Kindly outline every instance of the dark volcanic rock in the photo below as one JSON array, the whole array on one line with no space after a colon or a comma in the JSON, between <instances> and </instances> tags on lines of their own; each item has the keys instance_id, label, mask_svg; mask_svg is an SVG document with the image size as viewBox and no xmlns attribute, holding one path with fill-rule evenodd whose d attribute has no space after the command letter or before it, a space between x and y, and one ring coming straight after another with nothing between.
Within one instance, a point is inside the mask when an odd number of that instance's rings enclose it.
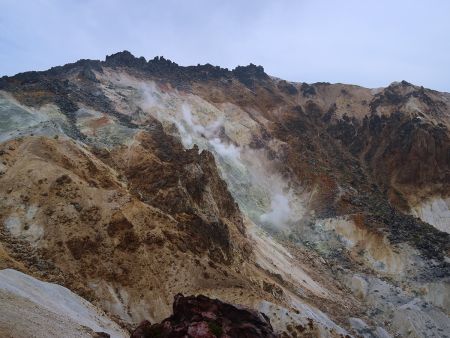
<instances>
[{"instance_id":1,"label":"dark volcanic rock","mask_svg":"<svg viewBox=\"0 0 450 338\"><path fill-rule=\"evenodd\" d=\"M301 86L301 91L304 96L312 96L316 95L316 91L313 85L310 85L306 83L303 83Z\"/></svg>"},{"instance_id":2,"label":"dark volcanic rock","mask_svg":"<svg viewBox=\"0 0 450 338\"><path fill-rule=\"evenodd\" d=\"M183 67L172 61L161 56L157 56L147 62L144 57L136 57L127 51L124 51L107 56L103 65L110 67L125 67L132 68L136 70L144 71L147 74L155 75L163 77L167 80L174 81L174 85L180 82L192 81L194 80L201 81L205 81L209 79L218 79L224 77L229 77L231 73L230 71L217 66L213 66L209 64L193 66Z\"/></svg>"},{"instance_id":3,"label":"dark volcanic rock","mask_svg":"<svg viewBox=\"0 0 450 338\"><path fill-rule=\"evenodd\" d=\"M251 63L247 66L239 66L235 68L232 72L235 77L241 82L248 87L254 87L256 81L261 80L269 79L269 76L264 72L264 68L262 66L258 66Z\"/></svg>"},{"instance_id":4,"label":"dark volcanic rock","mask_svg":"<svg viewBox=\"0 0 450 338\"><path fill-rule=\"evenodd\" d=\"M211 299L205 296L191 296L185 297L181 294L177 294L174 299L173 308L173 315L158 324L151 325L148 321L142 322L131 335L131 338L169 337L201 337L205 338L222 337L277 337L273 330L269 320L265 315L256 311L245 308L239 308L216 299Z\"/></svg>"},{"instance_id":5,"label":"dark volcanic rock","mask_svg":"<svg viewBox=\"0 0 450 338\"><path fill-rule=\"evenodd\" d=\"M292 84L284 80L281 80L277 85L278 89L283 92L290 95L296 95L298 92L297 88Z\"/></svg>"},{"instance_id":6,"label":"dark volcanic rock","mask_svg":"<svg viewBox=\"0 0 450 338\"><path fill-rule=\"evenodd\" d=\"M146 61L144 57L137 58L132 54L128 51L123 51L110 55L106 56L105 63L108 66L116 67L117 66L140 67L142 67L146 65Z\"/></svg>"}]
</instances>

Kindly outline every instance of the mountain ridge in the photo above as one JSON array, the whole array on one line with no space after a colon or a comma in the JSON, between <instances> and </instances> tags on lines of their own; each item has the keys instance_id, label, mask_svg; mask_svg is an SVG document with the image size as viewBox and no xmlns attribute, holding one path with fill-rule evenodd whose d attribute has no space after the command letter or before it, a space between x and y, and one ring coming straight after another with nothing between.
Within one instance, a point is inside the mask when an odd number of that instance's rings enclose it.
<instances>
[{"instance_id":1,"label":"mountain ridge","mask_svg":"<svg viewBox=\"0 0 450 338\"><path fill-rule=\"evenodd\" d=\"M123 51L107 55L104 61L93 59L80 59L74 62L70 62L61 66L55 66L45 70L37 71L30 71L20 72L13 75L5 75L0 78L0 84L8 78L19 77L28 77L35 74L42 74L55 75L60 71L66 71L72 68L79 67L96 68L101 65L112 66L130 66L147 70L151 72L159 66L168 66L165 70L172 69L184 70L188 73L191 71L210 73L213 78L221 75L226 77L240 72L247 73L258 73L261 77L269 76L277 80L295 84L307 83L299 81L290 81L277 77L266 74L263 66L251 63L246 66L237 66L231 70L219 66L215 66L209 63L184 66L179 65L175 62L162 56L157 56L147 60L144 56L137 57L125 49ZM314 85L326 84L331 85L344 85L375 90L386 88L399 83L402 83L432 91L446 94L450 94L450 92L440 91L421 86L417 86L404 80L392 81L388 86L372 87L366 87L361 85L337 82L333 83L321 81L309 83L309 84Z\"/></svg>"},{"instance_id":2,"label":"mountain ridge","mask_svg":"<svg viewBox=\"0 0 450 338\"><path fill-rule=\"evenodd\" d=\"M231 71L210 65L183 67L161 57L148 61L122 51L101 61L82 60L42 72L23 73L0 79L0 124L1 190L0 221L3 225L0 252L6 258L3 264L46 280L56 280L89 300L129 327L145 319L155 322L168 317L174 294L200 294L252 307L266 314L276 332L291 336L306 334L296 326L314 336L336 336L348 334L382 336L380 332L423 335L429 330L438 335L449 327L448 315L450 232L448 219L450 176L449 95L400 82L378 90L349 85L320 83L294 83L269 77L260 66L237 67Z\"/></svg>"}]
</instances>

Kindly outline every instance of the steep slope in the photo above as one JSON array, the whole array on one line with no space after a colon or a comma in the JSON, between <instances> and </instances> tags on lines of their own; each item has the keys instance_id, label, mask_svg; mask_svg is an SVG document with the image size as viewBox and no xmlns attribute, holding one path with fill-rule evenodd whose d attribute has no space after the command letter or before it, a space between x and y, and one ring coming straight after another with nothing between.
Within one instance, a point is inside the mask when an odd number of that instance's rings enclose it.
<instances>
[{"instance_id":1,"label":"steep slope","mask_svg":"<svg viewBox=\"0 0 450 338\"><path fill-rule=\"evenodd\" d=\"M449 236L448 232L449 164L449 95L413 86L404 82L376 90L346 85L290 83L269 77L260 66L238 67L232 71L208 65L185 68L161 57L146 61L124 52L108 56L104 62L87 60L41 72L24 73L0 79L0 116L1 192L0 217L4 267L13 267L63 284L97 304L123 322L134 325L144 319L158 322L170 314L170 305L175 294L202 294L253 307L267 314L276 331L292 337L307 326L311 335L334 336L351 332L362 335L407 334L423 336L430 332L441 337L449 328Z\"/></svg>"},{"instance_id":2,"label":"steep slope","mask_svg":"<svg viewBox=\"0 0 450 338\"><path fill-rule=\"evenodd\" d=\"M48 336L81 337L101 337L106 334L112 337L127 337L126 332L97 309L93 305L65 288L55 284L45 283L12 269L0 270L0 298L2 302L2 315L0 319L0 333L2 337L41 337Z\"/></svg>"}]
</instances>

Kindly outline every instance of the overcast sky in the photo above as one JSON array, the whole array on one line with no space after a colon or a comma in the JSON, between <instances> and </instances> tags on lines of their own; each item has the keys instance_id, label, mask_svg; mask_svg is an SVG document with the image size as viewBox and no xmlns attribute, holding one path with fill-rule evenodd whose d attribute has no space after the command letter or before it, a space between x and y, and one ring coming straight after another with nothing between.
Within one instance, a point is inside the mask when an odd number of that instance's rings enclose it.
<instances>
[{"instance_id":1,"label":"overcast sky","mask_svg":"<svg viewBox=\"0 0 450 338\"><path fill-rule=\"evenodd\" d=\"M210 63L230 68L251 63L263 65L268 74L292 81L313 82L319 81L349 83L372 87L385 86L394 81L403 80L434 89L450 92L450 0L303 0L293 1L197 0L127 1L109 0L0 0L0 76L30 70L42 70L83 58L104 59L105 55L127 49L135 55L150 58L160 54L182 65Z\"/></svg>"}]
</instances>

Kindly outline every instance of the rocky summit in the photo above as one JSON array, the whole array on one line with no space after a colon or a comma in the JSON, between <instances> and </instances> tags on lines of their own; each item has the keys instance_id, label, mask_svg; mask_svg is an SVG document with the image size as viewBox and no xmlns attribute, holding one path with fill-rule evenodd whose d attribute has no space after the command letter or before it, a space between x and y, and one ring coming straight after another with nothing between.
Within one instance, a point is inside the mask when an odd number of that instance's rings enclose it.
<instances>
[{"instance_id":1,"label":"rocky summit","mask_svg":"<svg viewBox=\"0 0 450 338\"><path fill-rule=\"evenodd\" d=\"M28 72L0 78L0 306L0 336L11 337L127 337L450 337L450 94L431 90L403 81L375 89L343 84L290 82L267 75L263 67L251 64L230 70L208 64L185 67L159 56L147 61L126 51L107 56L105 61L84 60L40 72Z\"/></svg>"}]
</instances>

